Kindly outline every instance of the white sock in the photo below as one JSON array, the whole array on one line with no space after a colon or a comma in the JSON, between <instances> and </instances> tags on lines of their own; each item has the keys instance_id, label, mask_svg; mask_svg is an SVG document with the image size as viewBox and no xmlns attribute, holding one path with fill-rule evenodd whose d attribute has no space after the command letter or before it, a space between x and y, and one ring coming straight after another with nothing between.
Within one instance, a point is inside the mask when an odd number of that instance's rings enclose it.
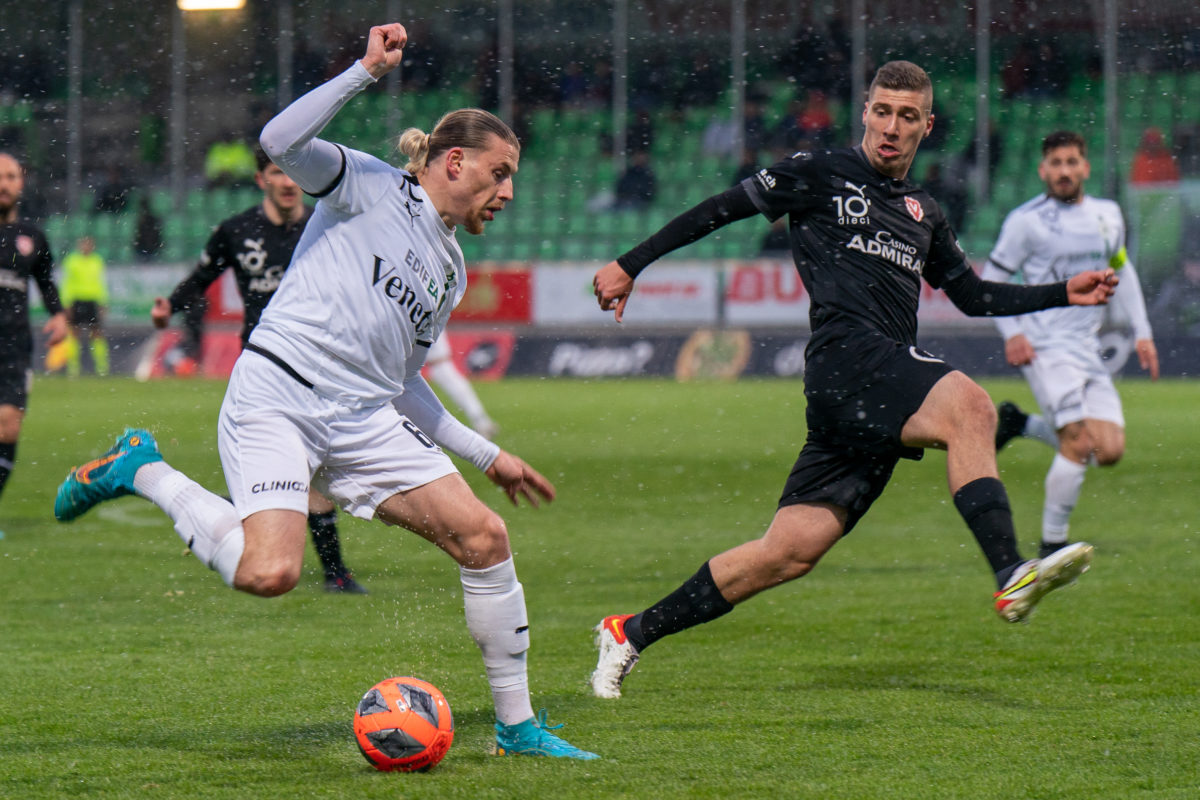
<instances>
[{"instance_id":1,"label":"white sock","mask_svg":"<svg viewBox=\"0 0 1200 800\"><path fill-rule=\"evenodd\" d=\"M205 565L219 573L227 585L233 586L234 576L244 548L244 535L240 519L232 504L223 498L208 491L179 471L160 461L144 465L135 473L134 484L135 491L161 508L174 521L176 532L192 551Z\"/></svg>"},{"instance_id":2,"label":"white sock","mask_svg":"<svg viewBox=\"0 0 1200 800\"><path fill-rule=\"evenodd\" d=\"M488 425L491 421L484 408L480 399L468 380L451 361L447 360L429 366L429 374L433 380L465 414L472 428L479 429Z\"/></svg>"},{"instance_id":3,"label":"white sock","mask_svg":"<svg viewBox=\"0 0 1200 800\"><path fill-rule=\"evenodd\" d=\"M1057 449L1059 445L1057 431L1040 414L1029 414L1022 436L1035 439Z\"/></svg>"},{"instance_id":4,"label":"white sock","mask_svg":"<svg viewBox=\"0 0 1200 800\"><path fill-rule=\"evenodd\" d=\"M1046 477L1043 516L1042 541L1049 544L1061 544L1068 540L1069 517L1078 501L1087 467L1070 460L1057 452Z\"/></svg>"},{"instance_id":5,"label":"white sock","mask_svg":"<svg viewBox=\"0 0 1200 800\"><path fill-rule=\"evenodd\" d=\"M503 562L481 570L460 567L460 577L464 592L464 604L468 628L481 651L493 697L497 721L507 726L532 718L533 712L529 693L525 654L529 647L529 632L523 589L516 576L514 563L511 557Z\"/></svg>"}]
</instances>

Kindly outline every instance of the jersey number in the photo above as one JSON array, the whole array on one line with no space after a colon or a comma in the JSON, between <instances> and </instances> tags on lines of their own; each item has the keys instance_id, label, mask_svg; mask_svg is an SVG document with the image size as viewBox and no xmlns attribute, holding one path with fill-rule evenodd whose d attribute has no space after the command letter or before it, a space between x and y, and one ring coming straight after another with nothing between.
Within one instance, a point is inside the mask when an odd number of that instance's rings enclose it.
<instances>
[{"instance_id":1,"label":"jersey number","mask_svg":"<svg viewBox=\"0 0 1200 800\"><path fill-rule=\"evenodd\" d=\"M401 425L420 442L424 446L431 449L436 447L435 443L429 439L426 435L409 420L404 420Z\"/></svg>"}]
</instances>

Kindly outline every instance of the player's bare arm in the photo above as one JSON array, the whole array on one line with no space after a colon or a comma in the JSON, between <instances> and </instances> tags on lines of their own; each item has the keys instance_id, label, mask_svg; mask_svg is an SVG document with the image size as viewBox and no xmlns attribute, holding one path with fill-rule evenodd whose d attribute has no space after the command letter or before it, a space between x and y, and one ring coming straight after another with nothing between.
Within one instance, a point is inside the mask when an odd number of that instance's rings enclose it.
<instances>
[{"instance_id":1,"label":"player's bare arm","mask_svg":"<svg viewBox=\"0 0 1200 800\"><path fill-rule=\"evenodd\" d=\"M1023 366L1032 363L1035 357L1035 350L1025 334L1018 334L1005 341L1005 355L1007 363L1012 366Z\"/></svg>"},{"instance_id":2,"label":"player's bare arm","mask_svg":"<svg viewBox=\"0 0 1200 800\"><path fill-rule=\"evenodd\" d=\"M43 327L43 333L47 333L47 345L52 346L56 345L65 340L69 331L69 325L66 312L62 311L55 314L49 318Z\"/></svg>"},{"instance_id":3,"label":"player's bare arm","mask_svg":"<svg viewBox=\"0 0 1200 800\"><path fill-rule=\"evenodd\" d=\"M1105 270L1092 270L1081 272L1071 278L1067 283L1067 290L1069 305L1102 305L1107 303L1119 281L1113 269Z\"/></svg>"},{"instance_id":4,"label":"player's bare arm","mask_svg":"<svg viewBox=\"0 0 1200 800\"><path fill-rule=\"evenodd\" d=\"M367 50L361 61L362 65L374 78L378 79L400 65L403 57L403 50L407 42L407 33L402 24L395 23L372 27L369 32Z\"/></svg>"},{"instance_id":5,"label":"player's bare arm","mask_svg":"<svg viewBox=\"0 0 1200 800\"><path fill-rule=\"evenodd\" d=\"M151 310L151 319L153 326L157 329L164 329L168 326L172 311L170 300L164 297L156 297Z\"/></svg>"},{"instance_id":6,"label":"player's bare arm","mask_svg":"<svg viewBox=\"0 0 1200 800\"><path fill-rule=\"evenodd\" d=\"M596 274L593 281L594 291L601 309L606 311L615 310L615 319L618 323L622 321L624 309L633 288L634 281L617 262L613 261L601 268Z\"/></svg>"},{"instance_id":7,"label":"player's bare arm","mask_svg":"<svg viewBox=\"0 0 1200 800\"><path fill-rule=\"evenodd\" d=\"M541 500L552 501L555 497L555 489L552 483L520 458L508 452L501 450L492 464L485 472L488 478L503 489L514 506L519 505L519 496L523 496L533 507L538 507Z\"/></svg>"},{"instance_id":8,"label":"player's bare arm","mask_svg":"<svg viewBox=\"0 0 1200 800\"><path fill-rule=\"evenodd\" d=\"M1159 361L1156 347L1153 339L1138 339L1135 343L1135 347L1139 362L1140 367L1148 372L1152 381L1156 381L1159 376Z\"/></svg>"}]
</instances>

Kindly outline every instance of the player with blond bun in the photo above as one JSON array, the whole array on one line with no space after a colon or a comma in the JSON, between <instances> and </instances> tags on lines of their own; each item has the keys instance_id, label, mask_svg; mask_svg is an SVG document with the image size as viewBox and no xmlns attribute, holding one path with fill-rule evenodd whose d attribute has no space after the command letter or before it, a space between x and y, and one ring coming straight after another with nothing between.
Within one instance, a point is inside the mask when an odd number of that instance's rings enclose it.
<instances>
[{"instance_id":1,"label":"player with blond bun","mask_svg":"<svg viewBox=\"0 0 1200 800\"><path fill-rule=\"evenodd\" d=\"M516 504L521 496L533 504L554 499L554 485L520 458L498 447L450 415L420 374L428 352L465 292L465 263L456 237L459 226L479 235L512 198L520 151L516 136L499 118L474 108L445 114L428 136L412 128L399 139L412 170L399 169L376 158L317 137L346 102L400 64L408 36L402 24L371 27L365 55L351 67L294 102L266 125L259 140L266 152L305 192L319 198L284 279L234 368L219 419L219 448L232 505L166 464L148 431L129 430L105 456L73 470L60 488L54 508L59 520L71 520L103 500L135 492L166 511L192 552L234 588L268 598L293 589L301 571L309 488L314 486L355 516L409 529L446 552L459 566L468 629L481 651L495 709L496 752L582 759L598 758L556 736L532 709L526 665L530 636L522 586L517 578L504 520L475 496L442 447L482 470Z\"/></svg>"}]
</instances>

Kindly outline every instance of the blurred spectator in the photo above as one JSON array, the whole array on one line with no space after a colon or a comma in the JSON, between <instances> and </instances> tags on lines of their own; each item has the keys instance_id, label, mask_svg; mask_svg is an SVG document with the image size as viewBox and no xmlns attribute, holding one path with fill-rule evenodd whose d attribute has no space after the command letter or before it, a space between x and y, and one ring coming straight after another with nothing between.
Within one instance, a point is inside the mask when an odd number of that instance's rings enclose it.
<instances>
[{"instance_id":1,"label":"blurred spectator","mask_svg":"<svg viewBox=\"0 0 1200 800\"><path fill-rule=\"evenodd\" d=\"M702 153L710 156L731 157L735 156L735 144L734 140L736 129L732 120L714 114L702 135ZM743 148L756 152L765 148L768 144L767 127L763 111L762 100L756 96L747 96L744 107L743 126Z\"/></svg>"},{"instance_id":2,"label":"blurred spectator","mask_svg":"<svg viewBox=\"0 0 1200 800\"><path fill-rule=\"evenodd\" d=\"M1030 67L1028 84L1025 93L1037 97L1056 97L1064 93L1069 73L1068 66L1051 43L1043 40L1037 47L1036 55Z\"/></svg>"},{"instance_id":3,"label":"blurred spectator","mask_svg":"<svg viewBox=\"0 0 1200 800\"><path fill-rule=\"evenodd\" d=\"M225 186L239 186L252 184L257 171L257 167L253 149L241 138L227 131L222 139L214 142L210 147L205 158L205 177L210 187Z\"/></svg>"},{"instance_id":4,"label":"blurred spectator","mask_svg":"<svg viewBox=\"0 0 1200 800\"><path fill-rule=\"evenodd\" d=\"M676 97L676 109L682 109L692 107L710 107L716 105L722 96L722 91L725 87L721 75L713 65L710 56L704 51L698 51L693 56L693 60Z\"/></svg>"},{"instance_id":5,"label":"blurred spectator","mask_svg":"<svg viewBox=\"0 0 1200 800\"><path fill-rule=\"evenodd\" d=\"M764 110L766 98L758 92L747 92L743 113L743 129L744 133L743 144L745 148L757 151L768 146L769 132Z\"/></svg>"},{"instance_id":6,"label":"blurred spectator","mask_svg":"<svg viewBox=\"0 0 1200 800\"><path fill-rule=\"evenodd\" d=\"M106 176L104 181L97 189L94 202L94 211L98 213L110 213L117 214L121 213L126 209L132 186L126 178L122 169L116 165L109 165L106 171Z\"/></svg>"},{"instance_id":7,"label":"blurred spectator","mask_svg":"<svg viewBox=\"0 0 1200 800\"><path fill-rule=\"evenodd\" d=\"M67 309L74 346L68 338L66 357L67 375L78 376L81 370L80 343L86 333L94 372L101 377L109 373L108 344L103 334L102 319L109 298L104 259L96 251L93 237L85 236L79 239L75 248L63 258L62 302Z\"/></svg>"},{"instance_id":8,"label":"blurred spectator","mask_svg":"<svg viewBox=\"0 0 1200 800\"><path fill-rule=\"evenodd\" d=\"M649 155L645 150L634 153L628 166L617 182L615 190L615 209L644 209L654 200L657 188L657 180L649 161Z\"/></svg>"},{"instance_id":9,"label":"blurred spectator","mask_svg":"<svg viewBox=\"0 0 1200 800\"><path fill-rule=\"evenodd\" d=\"M631 153L636 153L640 151L650 152L654 138L654 122L652 114L648 109L642 108L636 112L626 131L626 152Z\"/></svg>"},{"instance_id":10,"label":"blurred spectator","mask_svg":"<svg viewBox=\"0 0 1200 800\"><path fill-rule=\"evenodd\" d=\"M783 59L783 66L792 82L802 88L820 86L832 96L843 101L849 101L850 83L850 38L842 19L833 19L827 31L814 28L807 23L801 24L794 32L786 54Z\"/></svg>"},{"instance_id":11,"label":"blurred spectator","mask_svg":"<svg viewBox=\"0 0 1200 800\"><path fill-rule=\"evenodd\" d=\"M1131 166L1130 182L1134 184L1163 183L1178 182L1180 175L1175 159L1165 142L1161 131L1155 127L1149 127L1143 134Z\"/></svg>"},{"instance_id":12,"label":"blurred spectator","mask_svg":"<svg viewBox=\"0 0 1200 800\"><path fill-rule=\"evenodd\" d=\"M753 175L759 171L758 158L757 151L750 149L743 149L739 164L733 175L731 185L737 186L744 179Z\"/></svg>"},{"instance_id":13,"label":"blurred spectator","mask_svg":"<svg viewBox=\"0 0 1200 800\"><path fill-rule=\"evenodd\" d=\"M1034 52L1031 44L1023 41L1012 56L1005 63L1001 71L1001 82L1004 96L1010 99L1025 95L1029 86L1031 72L1035 58Z\"/></svg>"},{"instance_id":14,"label":"blurred spectator","mask_svg":"<svg viewBox=\"0 0 1200 800\"><path fill-rule=\"evenodd\" d=\"M132 246L135 257L140 261L144 262L153 260L163 248L162 224L158 217L153 213L148 197L144 196L140 200L138 216Z\"/></svg>"},{"instance_id":15,"label":"blurred spectator","mask_svg":"<svg viewBox=\"0 0 1200 800\"><path fill-rule=\"evenodd\" d=\"M574 60L567 63L560 77L558 87L558 99L560 107L577 108L584 106L588 97L589 89L588 80L580 64Z\"/></svg>"},{"instance_id":16,"label":"blurred spectator","mask_svg":"<svg viewBox=\"0 0 1200 800\"><path fill-rule=\"evenodd\" d=\"M588 87L588 104L594 108L608 108L612 102L613 71L611 62L604 58L598 58L593 65L593 75Z\"/></svg>"},{"instance_id":17,"label":"blurred spectator","mask_svg":"<svg viewBox=\"0 0 1200 800\"><path fill-rule=\"evenodd\" d=\"M804 101L794 100L791 105L790 113L784 117L779 126L779 142L788 150L823 148L832 144L834 120L828 106L826 95L821 90L810 89Z\"/></svg>"},{"instance_id":18,"label":"blurred spectator","mask_svg":"<svg viewBox=\"0 0 1200 800\"><path fill-rule=\"evenodd\" d=\"M305 36L298 36L292 59L292 96L299 97L324 82L324 75L327 58L324 54L315 50Z\"/></svg>"},{"instance_id":19,"label":"blurred spectator","mask_svg":"<svg viewBox=\"0 0 1200 800\"><path fill-rule=\"evenodd\" d=\"M987 164L989 179L994 178L996 168L1002 158L1004 142L996 127L994 119L989 122L988 149L988 160ZM977 146L976 137L972 136L963 154L963 162L966 168L973 169L977 166Z\"/></svg>"},{"instance_id":20,"label":"blurred spectator","mask_svg":"<svg viewBox=\"0 0 1200 800\"><path fill-rule=\"evenodd\" d=\"M967 220L966 212L967 204L967 188L965 180L961 180L961 175L954 174L957 170L947 170L944 174L942 163L934 162L929 167L921 184L926 191L937 201L954 231L960 235L964 233Z\"/></svg>"}]
</instances>

